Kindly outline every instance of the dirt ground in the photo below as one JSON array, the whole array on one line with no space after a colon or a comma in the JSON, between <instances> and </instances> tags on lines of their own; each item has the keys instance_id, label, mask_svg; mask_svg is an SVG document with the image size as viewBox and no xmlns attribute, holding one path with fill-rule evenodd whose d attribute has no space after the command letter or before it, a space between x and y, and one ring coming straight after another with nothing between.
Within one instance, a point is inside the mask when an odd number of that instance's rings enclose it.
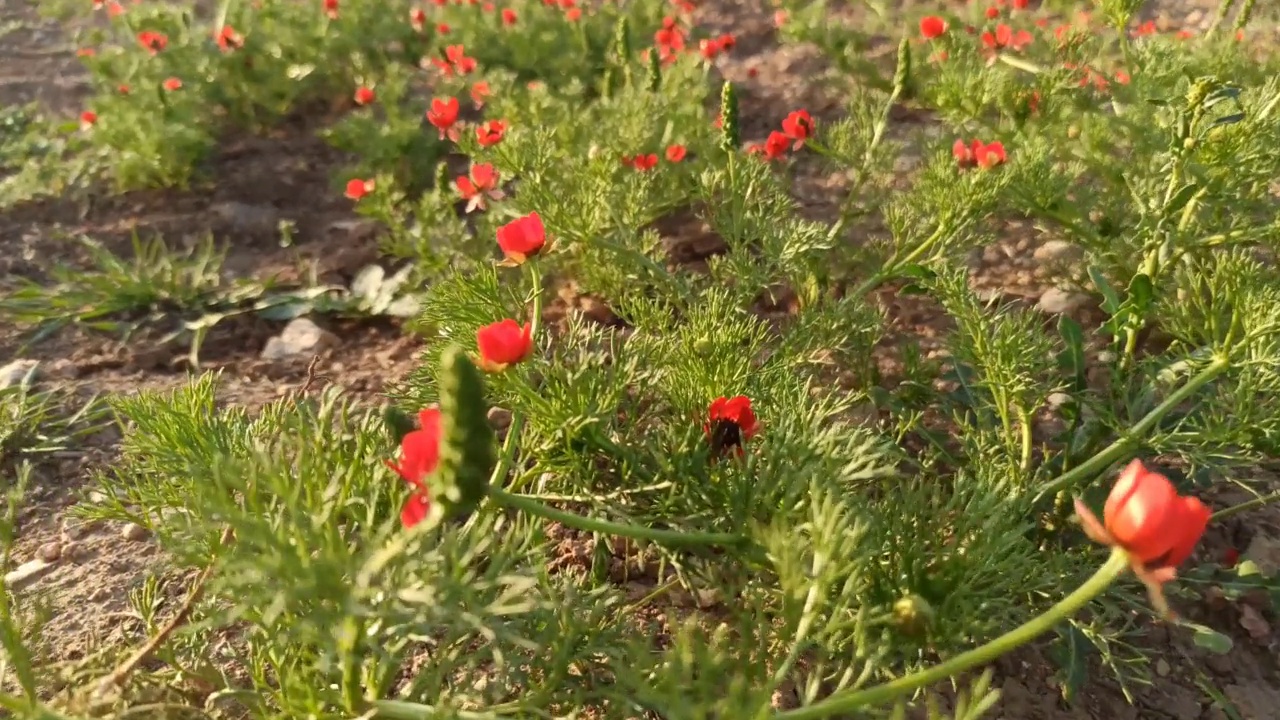
<instances>
[{"instance_id":1,"label":"dirt ground","mask_svg":"<svg viewBox=\"0 0 1280 720\"><path fill-rule=\"evenodd\" d=\"M51 199L0 212L0 293L9 289L17 277L44 279L50 261L83 262L83 253L68 238L86 234L119 251L127 251L132 233L162 233L170 244L191 245L210 230L230 247L227 273L245 277L296 277L300 267L313 262L321 282L349 282L362 267L378 259L376 240L329 181L329 171L342 159L302 125L282 129L277 136L229 142L216 156L213 186L199 191L134 193L121 197ZM1234 637L1232 653L1216 656L1192 644L1188 632L1152 626L1143 642L1159 650L1163 660L1152 669L1153 686L1135 688L1135 705L1100 670L1072 707L1064 703L1042 645L1002 660L997 667L1004 699L991 717L1012 720L1233 720L1236 716L1212 706L1210 687L1231 701L1240 720L1280 720L1280 633L1274 627L1275 615L1251 604L1211 598L1178 605L1187 616ZM105 643L139 644L139 628L127 611L127 593L164 564L159 549L137 529L68 523L65 512L80 501L91 470L110 460L114 438L106 432L40 466L22 517L15 566L57 547L58 560L29 589L51 604L45 636L63 659L74 659ZM763 1L703 0L697 20L710 30L734 32L739 42L720 70L740 87L745 140L761 139L791 108L806 107L819 119L839 114L840 100L814 82L825 67L817 52L778 45L771 9ZM30 348L21 356L38 360L41 384L67 388L77 396L175 387L189 376L185 347L166 345L146 334L125 344L106 336L70 329ZM23 0L0 0L0 106L36 100L57 113L75 115L86 89L70 36ZM218 327L204 345L201 368L222 370L222 399L251 407L268 402L303 383L311 354L280 360L262 360L261 348L284 324L245 319ZM418 343L390 321L328 327L340 339L322 352L315 368L321 377L375 403L385 384L404 376L415 363ZM1033 255L1041 240L1031 227L1010 226L1005 237L971 259L975 285L1034 303L1049 285ZM1280 566L1280 509L1235 517L1212 530L1202 549L1209 558L1231 547L1266 556ZM921 338L926 350L946 324L933 307L886 293L895 335ZM797 193L808 214L827 218L838 201L842 181L802 162L797 169ZM1205 24L1216 2L1209 0L1166 0L1145 10L1165 27L1195 27ZM0 366L17 357L22 339L13 328L0 327ZM672 245L706 242L694 223L672 228ZM274 238L280 220L296 222L295 242L285 249ZM187 570L165 571L167 595L181 596ZM565 303L583 306L587 301L571 297L548 312L562 315ZM1241 499L1226 493L1215 501L1220 508Z\"/></svg>"}]
</instances>

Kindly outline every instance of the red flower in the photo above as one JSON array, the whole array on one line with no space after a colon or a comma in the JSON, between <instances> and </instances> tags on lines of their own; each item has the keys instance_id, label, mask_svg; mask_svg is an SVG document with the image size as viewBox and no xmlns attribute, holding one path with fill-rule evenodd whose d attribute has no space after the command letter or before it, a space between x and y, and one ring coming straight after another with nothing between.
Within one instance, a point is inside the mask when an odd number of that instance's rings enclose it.
<instances>
[{"instance_id":1,"label":"red flower","mask_svg":"<svg viewBox=\"0 0 1280 720\"><path fill-rule=\"evenodd\" d=\"M523 361L531 355L533 348L530 323L526 323L522 326L514 320L508 319L479 328L476 336L479 355L477 366L488 372L502 372L510 366Z\"/></svg>"},{"instance_id":2,"label":"red flower","mask_svg":"<svg viewBox=\"0 0 1280 720\"><path fill-rule=\"evenodd\" d=\"M465 75L473 72L476 68L477 64L474 58L468 57L465 53L465 49L463 45L450 45L445 48L445 54L446 60L453 72L455 72L459 75ZM452 74L446 70L445 75Z\"/></svg>"},{"instance_id":3,"label":"red flower","mask_svg":"<svg viewBox=\"0 0 1280 720\"><path fill-rule=\"evenodd\" d=\"M455 183L459 192L468 202L466 212L471 212L476 209L485 209L485 198L501 199L504 195L497 188L499 176L491 164L483 163L471 166L470 175L456 178Z\"/></svg>"},{"instance_id":4,"label":"red flower","mask_svg":"<svg viewBox=\"0 0 1280 720\"><path fill-rule=\"evenodd\" d=\"M741 453L743 443L751 439L758 432L758 423L751 406L751 401L747 396L739 395L731 398L719 397L710 404L708 411L708 421L704 425L704 432L714 453L718 454L731 448L736 448Z\"/></svg>"},{"instance_id":5,"label":"red flower","mask_svg":"<svg viewBox=\"0 0 1280 720\"><path fill-rule=\"evenodd\" d=\"M375 101L375 94L373 90L365 86L362 86L357 88L354 94L354 102L359 105L369 105Z\"/></svg>"},{"instance_id":6,"label":"red flower","mask_svg":"<svg viewBox=\"0 0 1280 720\"><path fill-rule=\"evenodd\" d=\"M792 139L783 133L775 131L772 131L764 143L759 143L752 145L749 151L754 154L760 154L770 161L777 160L785 156L787 150L792 143Z\"/></svg>"},{"instance_id":7,"label":"red flower","mask_svg":"<svg viewBox=\"0 0 1280 720\"><path fill-rule=\"evenodd\" d=\"M490 94L491 90L487 81L481 80L473 84L470 91L470 96L474 104L477 109L483 107L485 100Z\"/></svg>"},{"instance_id":8,"label":"red flower","mask_svg":"<svg viewBox=\"0 0 1280 720\"><path fill-rule=\"evenodd\" d=\"M788 19L788 11L779 9L775 11L773 19L775 27L778 29L782 29L785 25Z\"/></svg>"},{"instance_id":9,"label":"red flower","mask_svg":"<svg viewBox=\"0 0 1280 720\"><path fill-rule=\"evenodd\" d=\"M793 149L799 150L804 144L805 140L812 137L814 132L814 121L806 110L801 109L791 112L783 121L781 127L783 134L794 141Z\"/></svg>"},{"instance_id":10,"label":"red flower","mask_svg":"<svg viewBox=\"0 0 1280 720\"><path fill-rule=\"evenodd\" d=\"M730 51L735 45L736 41L733 35L727 33L715 38L703 39L700 43L700 52L704 59L711 60L720 54Z\"/></svg>"},{"instance_id":11,"label":"red flower","mask_svg":"<svg viewBox=\"0 0 1280 720\"><path fill-rule=\"evenodd\" d=\"M490 147L499 143L503 139L506 128L506 123L501 120L490 120L476 127L476 135L478 143L483 147Z\"/></svg>"},{"instance_id":12,"label":"red flower","mask_svg":"<svg viewBox=\"0 0 1280 720\"><path fill-rule=\"evenodd\" d=\"M237 33L235 29L229 25L224 25L215 35L216 42L221 50L226 51L234 50L243 46L243 37Z\"/></svg>"},{"instance_id":13,"label":"red flower","mask_svg":"<svg viewBox=\"0 0 1280 720\"><path fill-rule=\"evenodd\" d=\"M87 57L93 57L96 55L96 51L94 48L87 47L76 50L76 56L84 58Z\"/></svg>"},{"instance_id":14,"label":"red flower","mask_svg":"<svg viewBox=\"0 0 1280 720\"><path fill-rule=\"evenodd\" d=\"M450 139L457 141L457 130L455 126L458 120L459 102L454 96L446 99L434 98L431 102L431 107L426 113L426 120L438 129L440 138L444 139L447 135Z\"/></svg>"},{"instance_id":15,"label":"red flower","mask_svg":"<svg viewBox=\"0 0 1280 720\"><path fill-rule=\"evenodd\" d=\"M434 406L419 412L419 428L406 434L401 440L400 457L396 462L386 461L387 466L401 476L411 487L411 494L402 507L401 514L402 524L407 528L411 528L426 518L430 509L430 500L425 480L438 467L441 432L440 410Z\"/></svg>"},{"instance_id":16,"label":"red flower","mask_svg":"<svg viewBox=\"0 0 1280 720\"><path fill-rule=\"evenodd\" d=\"M357 179L348 180L344 194L348 198L354 201L359 201L366 195L375 189L375 182L372 180Z\"/></svg>"},{"instance_id":17,"label":"red flower","mask_svg":"<svg viewBox=\"0 0 1280 720\"><path fill-rule=\"evenodd\" d=\"M509 26L516 24L518 17L516 12L512 9L508 8L504 8L501 12L501 17L504 25Z\"/></svg>"},{"instance_id":18,"label":"red flower","mask_svg":"<svg viewBox=\"0 0 1280 720\"><path fill-rule=\"evenodd\" d=\"M1000 16L1000 10L996 7L992 6L985 9L985 17L988 19L994 19Z\"/></svg>"},{"instance_id":19,"label":"red flower","mask_svg":"<svg viewBox=\"0 0 1280 720\"><path fill-rule=\"evenodd\" d=\"M338 0L323 0L323 5L326 15L331 19L337 19L338 15L338 8L339 4Z\"/></svg>"},{"instance_id":20,"label":"red flower","mask_svg":"<svg viewBox=\"0 0 1280 720\"><path fill-rule=\"evenodd\" d=\"M974 140L968 144L961 140L957 140L953 146L953 155L961 168L981 167L986 170L1004 163L1008 159L1002 143L996 142L985 144L979 140Z\"/></svg>"},{"instance_id":21,"label":"red flower","mask_svg":"<svg viewBox=\"0 0 1280 720\"><path fill-rule=\"evenodd\" d=\"M579 7L572 7L565 11L565 19L570 22L576 22L581 18L582 11Z\"/></svg>"},{"instance_id":22,"label":"red flower","mask_svg":"<svg viewBox=\"0 0 1280 720\"><path fill-rule=\"evenodd\" d=\"M545 227L538 213L534 212L497 228L497 241L505 257L503 265L518 265L523 263L529 258L537 256L545 249L547 242Z\"/></svg>"},{"instance_id":23,"label":"red flower","mask_svg":"<svg viewBox=\"0 0 1280 720\"><path fill-rule=\"evenodd\" d=\"M409 22L413 30L420 33L424 31L426 20L426 14L424 10L420 8L411 8L409 16Z\"/></svg>"},{"instance_id":24,"label":"red flower","mask_svg":"<svg viewBox=\"0 0 1280 720\"><path fill-rule=\"evenodd\" d=\"M919 27L923 37L930 40L935 39L945 34L948 27L947 23L940 17L936 16L927 16L921 19Z\"/></svg>"},{"instance_id":25,"label":"red flower","mask_svg":"<svg viewBox=\"0 0 1280 720\"><path fill-rule=\"evenodd\" d=\"M1015 32L1007 24L998 24L994 34L988 30L982 33L981 38L983 45L989 50L997 51L1006 48L1018 51L1033 40L1033 36L1029 32L1022 30Z\"/></svg>"},{"instance_id":26,"label":"red flower","mask_svg":"<svg viewBox=\"0 0 1280 720\"><path fill-rule=\"evenodd\" d=\"M632 167L636 170L642 172L650 170L654 168L658 162L658 158L656 154L640 154L635 156L628 156L624 155L621 159L622 163Z\"/></svg>"},{"instance_id":27,"label":"red flower","mask_svg":"<svg viewBox=\"0 0 1280 720\"><path fill-rule=\"evenodd\" d=\"M112 2L107 3L106 7L109 17L116 17L124 13L125 11L124 7L118 2Z\"/></svg>"},{"instance_id":28,"label":"red flower","mask_svg":"<svg viewBox=\"0 0 1280 720\"><path fill-rule=\"evenodd\" d=\"M674 144L666 148L665 155L668 161L672 163L679 163L683 161L687 154L687 150L685 146L678 144Z\"/></svg>"},{"instance_id":29,"label":"red flower","mask_svg":"<svg viewBox=\"0 0 1280 720\"><path fill-rule=\"evenodd\" d=\"M676 19L668 16L663 19L662 28L654 33L654 43L659 50L660 56L664 61L669 62L674 60L676 54L685 48L685 36L683 30L677 26Z\"/></svg>"},{"instance_id":30,"label":"red flower","mask_svg":"<svg viewBox=\"0 0 1280 720\"><path fill-rule=\"evenodd\" d=\"M183 85L182 81L176 77L169 77L162 83L164 90L173 91L180 89Z\"/></svg>"},{"instance_id":31,"label":"red flower","mask_svg":"<svg viewBox=\"0 0 1280 720\"><path fill-rule=\"evenodd\" d=\"M150 31L142 31L137 34L137 40L141 46L148 50L152 56L165 49L168 41L167 36L161 33Z\"/></svg>"},{"instance_id":32,"label":"red flower","mask_svg":"<svg viewBox=\"0 0 1280 720\"><path fill-rule=\"evenodd\" d=\"M97 122L98 116L94 111L86 110L81 113L80 118L80 126L82 130L86 130L92 127Z\"/></svg>"},{"instance_id":33,"label":"red flower","mask_svg":"<svg viewBox=\"0 0 1280 720\"><path fill-rule=\"evenodd\" d=\"M436 27L437 33L441 35L446 35L451 32L451 28L448 24L444 23L439 23Z\"/></svg>"},{"instance_id":34,"label":"red flower","mask_svg":"<svg viewBox=\"0 0 1280 720\"><path fill-rule=\"evenodd\" d=\"M1160 474L1147 470L1140 460L1134 460L1122 471L1105 502L1103 523L1099 522L1080 499L1076 500L1076 510L1086 534L1094 541L1111 546L1119 546L1129 553L1135 574L1146 584L1153 603L1162 615L1170 615L1162 591L1162 585L1176 577L1176 568L1188 559L1205 530L1212 513L1198 498L1180 496L1167 478Z\"/></svg>"},{"instance_id":35,"label":"red flower","mask_svg":"<svg viewBox=\"0 0 1280 720\"><path fill-rule=\"evenodd\" d=\"M1012 0L1012 4L1014 8L1019 10L1026 9L1029 4L1029 0Z\"/></svg>"}]
</instances>

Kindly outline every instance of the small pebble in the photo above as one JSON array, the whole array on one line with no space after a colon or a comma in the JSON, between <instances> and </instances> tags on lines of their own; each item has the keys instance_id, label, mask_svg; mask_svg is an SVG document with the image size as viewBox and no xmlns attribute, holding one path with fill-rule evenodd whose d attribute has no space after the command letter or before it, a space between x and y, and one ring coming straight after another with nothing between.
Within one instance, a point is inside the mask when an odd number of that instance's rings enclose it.
<instances>
[{"instance_id":1,"label":"small pebble","mask_svg":"<svg viewBox=\"0 0 1280 720\"><path fill-rule=\"evenodd\" d=\"M148 529L135 523L128 523L122 530L122 537L127 540L134 541L141 541L147 539L150 534Z\"/></svg>"},{"instance_id":2,"label":"small pebble","mask_svg":"<svg viewBox=\"0 0 1280 720\"><path fill-rule=\"evenodd\" d=\"M62 554L62 547L60 543L56 541L52 541L44 544L39 547L37 553L37 557L42 560L49 563L53 563L58 561Z\"/></svg>"}]
</instances>

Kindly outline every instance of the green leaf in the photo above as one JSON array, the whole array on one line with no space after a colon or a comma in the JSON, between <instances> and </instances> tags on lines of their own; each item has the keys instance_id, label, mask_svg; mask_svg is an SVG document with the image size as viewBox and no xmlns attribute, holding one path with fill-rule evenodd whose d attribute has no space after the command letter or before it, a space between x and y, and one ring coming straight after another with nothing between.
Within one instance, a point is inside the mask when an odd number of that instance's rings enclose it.
<instances>
[{"instance_id":1,"label":"green leaf","mask_svg":"<svg viewBox=\"0 0 1280 720\"><path fill-rule=\"evenodd\" d=\"M1194 631L1193 641L1196 646L1206 649L1216 654L1228 654L1233 648L1233 642L1230 637L1204 626L1191 625Z\"/></svg>"},{"instance_id":2,"label":"green leaf","mask_svg":"<svg viewBox=\"0 0 1280 720\"><path fill-rule=\"evenodd\" d=\"M1155 290L1150 277L1143 273L1138 273L1132 279L1127 289L1128 295L1127 301L1131 308L1140 315L1145 315L1152 307L1155 297Z\"/></svg>"},{"instance_id":3,"label":"green leaf","mask_svg":"<svg viewBox=\"0 0 1280 720\"><path fill-rule=\"evenodd\" d=\"M1166 205L1165 212L1166 216L1171 216L1184 208L1196 194L1199 190L1198 184L1194 182L1189 182L1177 190Z\"/></svg>"},{"instance_id":4,"label":"green leaf","mask_svg":"<svg viewBox=\"0 0 1280 720\"><path fill-rule=\"evenodd\" d=\"M1104 300L1102 307L1109 315L1114 315L1120 309L1121 303L1119 295L1111 284L1107 280L1101 268L1097 266L1090 266L1087 271L1091 280L1102 295Z\"/></svg>"},{"instance_id":5,"label":"green leaf","mask_svg":"<svg viewBox=\"0 0 1280 720\"><path fill-rule=\"evenodd\" d=\"M1049 655L1058 667L1058 675L1062 697L1066 702L1071 703L1088 679L1088 656L1093 646L1083 632L1074 624L1069 624L1058 629L1058 637L1049 649Z\"/></svg>"},{"instance_id":6,"label":"green leaf","mask_svg":"<svg viewBox=\"0 0 1280 720\"><path fill-rule=\"evenodd\" d=\"M1059 333L1063 340L1065 347L1058 357L1058 365L1060 369L1071 372L1074 381L1073 386L1078 390L1084 390L1087 378L1087 369L1084 349L1085 343L1082 328L1077 322L1065 315L1059 317L1058 328Z\"/></svg>"}]
</instances>

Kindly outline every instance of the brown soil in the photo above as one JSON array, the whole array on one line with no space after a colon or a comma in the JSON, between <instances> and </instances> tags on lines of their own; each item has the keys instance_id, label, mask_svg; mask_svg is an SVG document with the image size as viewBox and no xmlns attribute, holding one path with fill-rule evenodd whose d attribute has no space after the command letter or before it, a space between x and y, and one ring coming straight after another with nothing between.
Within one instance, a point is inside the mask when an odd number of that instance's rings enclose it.
<instances>
[{"instance_id":1,"label":"brown soil","mask_svg":"<svg viewBox=\"0 0 1280 720\"><path fill-rule=\"evenodd\" d=\"M322 282L346 282L378 256L375 239L358 221L328 177L341 158L299 124L269 138L250 138L224 145L215 159L211 187L195 192L147 192L107 198L66 198L37 202L0 213L0 293L20 277L43 279L51 262L83 263L83 254L69 238L84 234L124 252L132 236L162 233L171 246L191 245L209 232L230 245L227 272L240 277L294 279L307 263L314 263ZM1072 706L1064 703L1044 647L1033 647L996 664L1004 699L991 717L1012 720L1228 720L1235 717L1214 706L1204 687L1221 690L1242 720L1280 719L1280 637L1270 611L1246 602L1229 602L1211 597L1177 602L1184 614L1232 636L1237 644L1229 655L1215 656L1191 643L1188 631L1151 625L1142 643L1164 659L1152 669L1153 685L1134 688L1135 704L1130 704L1104 670L1094 669L1090 684ZM127 596L149 573L162 572L166 595L176 599L184 593L191 573L166 569L156 544L119 526L77 526L65 512L82 498L90 473L111 460L116 436L102 433L38 466L31 495L22 513L14 563L22 563L56 543L62 556L49 573L25 590L49 604L44 639L58 659L74 660L104 645L140 643L141 627L127 610ZM774 30L772 9L757 1L707 0L699 12L699 23L710 30L735 32L739 44L719 69L740 87L745 140L759 140L792 109L805 107L820 119L839 115L840 99L819 86L825 63L815 51L780 46ZM65 388L71 397L175 387L189 376L185 347L160 344L154 333L127 342L87 331L67 330L28 349L21 355L40 361L41 384ZM21 0L0 0L0 22L23 28L0 37L0 105L36 100L57 113L75 115L85 89L70 39ZM311 355L284 362L260 360L260 349L282 324L244 318L218 327L204 345L200 370L221 369L224 401L258 407L305 383ZM402 377L414 366L417 343L392 323L355 323L335 329L340 340L320 354L314 368L323 379L376 403L386 383ZM1036 298L1047 284L1031 254L1042 240L1032 228L1010 226L1000 241L973 259L974 284L1011 297ZM1280 565L1280 508L1236 518L1213 529L1201 553L1211 559L1227 548L1271 548L1272 561ZM931 351L947 325L934 306L886 292L894 337L913 337ZM796 169L798 197L808 215L831 218L844 181L802 161ZM663 228L674 256L696 263L708 253L696 222L674 222ZM1166 26L1198 25L1209 14L1190 0L1168 0L1147 10ZM553 314L572 304L607 321L610 313L597 301L565 291ZM22 340L14 328L0 327L0 365L18 356ZM275 240L275 225L283 219L296 223L295 245L282 249ZM571 568L586 552L569 534L560 569ZM1241 499L1225 493L1215 501L1220 508Z\"/></svg>"}]
</instances>

